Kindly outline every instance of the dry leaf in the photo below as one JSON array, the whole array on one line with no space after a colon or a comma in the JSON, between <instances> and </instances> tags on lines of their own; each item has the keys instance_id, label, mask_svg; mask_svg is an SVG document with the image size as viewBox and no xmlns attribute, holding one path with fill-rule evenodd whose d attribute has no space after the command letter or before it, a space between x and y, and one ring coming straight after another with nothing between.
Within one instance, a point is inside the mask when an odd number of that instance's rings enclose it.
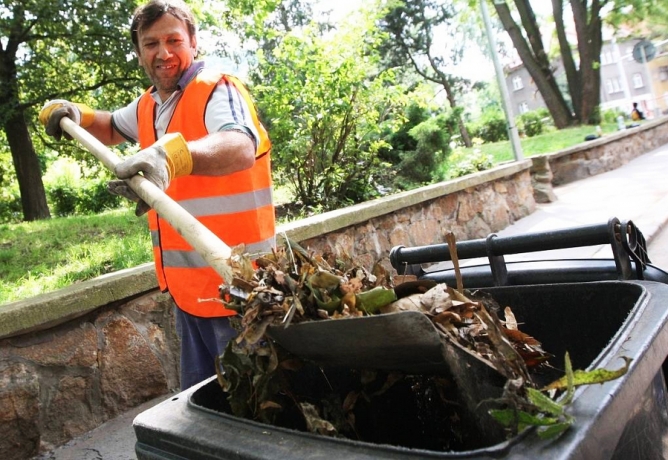
<instances>
[{"instance_id":1,"label":"dry leaf","mask_svg":"<svg viewBox=\"0 0 668 460\"><path fill-rule=\"evenodd\" d=\"M506 306L504 310L505 320L505 325L507 329L512 330L518 330L518 325L515 317L510 307Z\"/></svg>"}]
</instances>

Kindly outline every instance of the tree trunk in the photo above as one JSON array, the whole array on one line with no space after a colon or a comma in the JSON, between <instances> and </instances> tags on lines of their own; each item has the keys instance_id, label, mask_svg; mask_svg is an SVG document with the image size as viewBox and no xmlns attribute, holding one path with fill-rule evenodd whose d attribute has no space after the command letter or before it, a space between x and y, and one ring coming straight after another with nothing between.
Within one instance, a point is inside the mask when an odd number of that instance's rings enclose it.
<instances>
[{"instance_id":1,"label":"tree trunk","mask_svg":"<svg viewBox=\"0 0 668 460\"><path fill-rule=\"evenodd\" d=\"M495 8L504 28L511 38L512 42L528 72L532 77L558 129L562 129L571 126L575 120L560 90L556 81L546 54L542 49L542 44L538 47L541 40L540 36L530 36L531 48L527 43L520 29L512 18L509 8L505 3L500 4L494 3ZM521 3L520 14L533 15L531 6L519 0L515 3ZM540 34L539 29L531 27L527 33ZM523 23L527 21L531 23L531 16L522 18ZM537 55L533 50L539 49Z\"/></svg>"},{"instance_id":2,"label":"tree trunk","mask_svg":"<svg viewBox=\"0 0 668 460\"><path fill-rule=\"evenodd\" d=\"M582 91L578 94L572 94L573 98L579 98L581 102L576 116L582 122L590 124L596 124L600 122L599 106L600 102L600 54L602 46L602 22L600 16L600 10L601 6L599 0L593 0L588 11L587 6L578 0L570 0L578 42L578 48L580 64L579 72Z\"/></svg>"},{"instance_id":3,"label":"tree trunk","mask_svg":"<svg viewBox=\"0 0 668 460\"><path fill-rule=\"evenodd\" d=\"M5 125L5 132L10 148L19 185L24 220L29 221L51 218L47 203L45 190L42 180L41 167L32 143L22 111L16 110L9 117Z\"/></svg>"},{"instance_id":4,"label":"tree trunk","mask_svg":"<svg viewBox=\"0 0 668 460\"><path fill-rule=\"evenodd\" d=\"M450 108L454 110L457 106L457 104L454 92L452 86L449 82L444 74L436 69L434 69L437 73L441 81L431 80L442 85L446 93ZM472 147L472 142L470 136L463 120L461 116L457 116L457 121L458 127L464 146L468 148Z\"/></svg>"},{"instance_id":5,"label":"tree trunk","mask_svg":"<svg viewBox=\"0 0 668 460\"><path fill-rule=\"evenodd\" d=\"M563 15L563 0L552 0L552 5L553 13L562 61L567 80L569 92L573 106L573 111L577 119L581 121L580 118L582 101L580 95L582 91L582 86L581 77L574 59L570 43L568 42Z\"/></svg>"}]
</instances>

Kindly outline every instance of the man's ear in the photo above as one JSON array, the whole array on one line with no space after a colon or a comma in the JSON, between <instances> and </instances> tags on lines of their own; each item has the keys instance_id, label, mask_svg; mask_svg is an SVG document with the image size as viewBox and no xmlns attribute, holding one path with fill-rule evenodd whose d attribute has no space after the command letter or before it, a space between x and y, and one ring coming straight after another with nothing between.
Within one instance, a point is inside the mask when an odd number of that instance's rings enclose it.
<instances>
[{"instance_id":1,"label":"man's ear","mask_svg":"<svg viewBox=\"0 0 668 460\"><path fill-rule=\"evenodd\" d=\"M134 50L134 51L137 57L138 61L138 65L143 68L144 66L143 60L139 51L136 47Z\"/></svg>"},{"instance_id":2,"label":"man's ear","mask_svg":"<svg viewBox=\"0 0 668 460\"><path fill-rule=\"evenodd\" d=\"M197 43L197 39L195 35L194 35L190 37L190 45L193 58L196 58L198 54Z\"/></svg>"}]
</instances>

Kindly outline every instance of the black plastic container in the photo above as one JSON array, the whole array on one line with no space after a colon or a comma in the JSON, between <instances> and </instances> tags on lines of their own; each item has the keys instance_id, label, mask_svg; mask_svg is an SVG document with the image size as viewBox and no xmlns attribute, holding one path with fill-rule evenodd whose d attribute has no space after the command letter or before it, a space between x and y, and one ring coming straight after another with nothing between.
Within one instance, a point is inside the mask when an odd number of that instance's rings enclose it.
<instances>
[{"instance_id":1,"label":"black plastic container","mask_svg":"<svg viewBox=\"0 0 668 460\"><path fill-rule=\"evenodd\" d=\"M500 458L523 459L664 459L663 437L668 433L668 411L666 387L661 367L668 352L668 285L649 281L604 281L588 283L498 287L486 289L502 306L511 306L524 331L541 341L544 349L556 356L550 362L557 367L562 367L564 352L569 351L574 368L620 368L623 364L622 355L633 359L626 375L612 382L579 388L569 411L575 418L575 424L562 437L552 441L541 441L531 429L514 438L491 445L482 440L485 447L456 452L448 452L330 438L240 419L219 410L226 397L214 377L140 414L133 423L137 439L136 452L139 459L191 458L196 459L344 459Z\"/></svg>"}]
</instances>

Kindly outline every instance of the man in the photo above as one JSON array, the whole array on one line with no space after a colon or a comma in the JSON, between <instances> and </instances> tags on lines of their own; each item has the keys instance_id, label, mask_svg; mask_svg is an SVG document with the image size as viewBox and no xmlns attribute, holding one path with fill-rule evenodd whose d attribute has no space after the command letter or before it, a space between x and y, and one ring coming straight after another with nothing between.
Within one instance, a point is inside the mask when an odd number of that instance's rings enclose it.
<instances>
[{"instance_id":1,"label":"man","mask_svg":"<svg viewBox=\"0 0 668 460\"><path fill-rule=\"evenodd\" d=\"M638 109L638 104L639 103L635 102L633 104L633 108L631 114L631 119L634 121L644 120L645 118L643 112Z\"/></svg>"},{"instance_id":2,"label":"man","mask_svg":"<svg viewBox=\"0 0 668 460\"><path fill-rule=\"evenodd\" d=\"M113 112L94 110L84 105L60 100L48 102L39 114L48 134L58 138L63 134L58 122L64 116L71 118L105 144L112 145L127 140L140 143L143 150L116 165L115 173L119 179L127 179L140 172L169 195L231 247L244 243L248 253L269 252L275 243L275 223L269 154L270 144L266 131L258 120L253 103L245 87L235 78L204 67L204 63L195 61L197 53L196 29L192 12L179 0L152 0L135 11L131 27L132 40L139 62L153 84L144 94L125 107ZM123 180L109 182L109 191L138 202L135 214L140 215L148 211L149 228L152 236L157 276L161 290L169 291L176 304L176 324L181 343L181 388L185 389L215 374L214 362L236 333L227 320L236 313L226 309L216 300L221 279L177 232L136 196Z\"/></svg>"}]
</instances>

